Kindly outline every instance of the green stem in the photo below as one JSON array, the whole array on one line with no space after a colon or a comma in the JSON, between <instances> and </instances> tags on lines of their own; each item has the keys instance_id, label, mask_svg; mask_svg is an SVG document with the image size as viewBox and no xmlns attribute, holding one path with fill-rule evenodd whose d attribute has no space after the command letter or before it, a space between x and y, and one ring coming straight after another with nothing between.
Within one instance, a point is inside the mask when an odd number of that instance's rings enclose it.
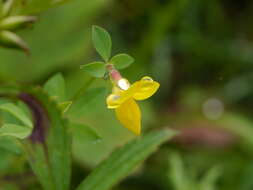
<instances>
[{"instance_id":1,"label":"green stem","mask_svg":"<svg viewBox=\"0 0 253 190\"><path fill-rule=\"evenodd\" d=\"M74 95L72 99L73 102L78 99L82 94L83 96L83 94L90 86L95 80L95 78L94 77L90 78L87 82L85 82L82 86Z\"/></svg>"}]
</instances>

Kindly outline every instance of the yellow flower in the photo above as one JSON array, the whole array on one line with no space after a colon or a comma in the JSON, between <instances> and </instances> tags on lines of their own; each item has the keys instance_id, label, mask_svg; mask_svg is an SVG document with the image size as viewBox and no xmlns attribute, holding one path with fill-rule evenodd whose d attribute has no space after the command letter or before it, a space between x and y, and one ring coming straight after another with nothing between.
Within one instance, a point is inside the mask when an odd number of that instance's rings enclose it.
<instances>
[{"instance_id":1,"label":"yellow flower","mask_svg":"<svg viewBox=\"0 0 253 190\"><path fill-rule=\"evenodd\" d=\"M153 79L147 76L146 76L141 79L141 80L136 82L131 85L130 84L126 79L122 78L116 82L118 83L114 85L112 94L110 94L107 98L106 103L107 101L107 107L110 109L115 109L117 118L121 123L122 125L137 135L140 135L141 131L141 113L140 109L135 100L142 100L146 99L150 97L156 92L159 87L160 86L158 82L153 81Z\"/></svg>"}]
</instances>

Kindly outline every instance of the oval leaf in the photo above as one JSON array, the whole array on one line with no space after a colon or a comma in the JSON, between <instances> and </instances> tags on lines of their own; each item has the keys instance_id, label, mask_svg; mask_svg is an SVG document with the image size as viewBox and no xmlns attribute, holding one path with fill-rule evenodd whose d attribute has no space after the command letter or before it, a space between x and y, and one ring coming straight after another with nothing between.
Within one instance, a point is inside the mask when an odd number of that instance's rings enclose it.
<instances>
[{"instance_id":1,"label":"oval leaf","mask_svg":"<svg viewBox=\"0 0 253 190\"><path fill-rule=\"evenodd\" d=\"M93 44L96 50L106 62L107 62L110 57L111 53L111 47L112 45L111 38L108 32L104 29L98 26L93 26L92 29L92 38Z\"/></svg>"},{"instance_id":2,"label":"oval leaf","mask_svg":"<svg viewBox=\"0 0 253 190\"><path fill-rule=\"evenodd\" d=\"M134 61L134 58L127 54L119 54L117 55L116 55L113 57L112 58L110 61L110 63L112 63L115 67L117 69L122 69L126 68L131 65Z\"/></svg>"},{"instance_id":3,"label":"oval leaf","mask_svg":"<svg viewBox=\"0 0 253 190\"><path fill-rule=\"evenodd\" d=\"M81 69L85 69L83 70L85 71L94 77L100 78L103 77L106 71L105 67L105 63L101 62L94 62L80 66Z\"/></svg>"}]
</instances>

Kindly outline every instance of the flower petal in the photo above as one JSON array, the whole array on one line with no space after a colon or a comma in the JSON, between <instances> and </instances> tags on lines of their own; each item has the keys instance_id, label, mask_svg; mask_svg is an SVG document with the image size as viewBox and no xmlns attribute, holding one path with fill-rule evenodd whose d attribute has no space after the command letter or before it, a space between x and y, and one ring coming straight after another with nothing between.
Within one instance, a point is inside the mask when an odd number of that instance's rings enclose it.
<instances>
[{"instance_id":1,"label":"flower petal","mask_svg":"<svg viewBox=\"0 0 253 190\"><path fill-rule=\"evenodd\" d=\"M153 79L147 76L145 76L139 81L135 82L132 86L132 87L136 86L136 90L137 89L133 95L133 98L137 100L143 100L148 98L152 96L158 89L160 85L158 82L154 81L153 80Z\"/></svg>"},{"instance_id":2,"label":"flower petal","mask_svg":"<svg viewBox=\"0 0 253 190\"><path fill-rule=\"evenodd\" d=\"M118 107L124 102L130 98L132 98L133 95L136 91L137 86L132 86L127 90L122 90L119 88L115 86L113 89L113 93L108 96L106 100L107 104L107 107L110 109L114 109Z\"/></svg>"},{"instance_id":3,"label":"flower petal","mask_svg":"<svg viewBox=\"0 0 253 190\"><path fill-rule=\"evenodd\" d=\"M141 112L139 107L135 101L134 99L130 98L119 106L115 111L116 111L116 115L118 119L124 127L125 127L137 135L140 135L141 131Z\"/></svg>"}]
</instances>

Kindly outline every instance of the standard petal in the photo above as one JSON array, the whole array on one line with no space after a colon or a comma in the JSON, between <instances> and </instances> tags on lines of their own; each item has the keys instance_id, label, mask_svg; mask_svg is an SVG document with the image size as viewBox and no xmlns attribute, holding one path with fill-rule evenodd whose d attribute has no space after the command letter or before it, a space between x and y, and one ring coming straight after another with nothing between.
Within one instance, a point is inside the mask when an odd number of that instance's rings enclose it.
<instances>
[{"instance_id":1,"label":"standard petal","mask_svg":"<svg viewBox=\"0 0 253 190\"><path fill-rule=\"evenodd\" d=\"M152 96L158 89L160 85L158 82L154 81L153 80L152 78L145 76L147 77L143 77L140 81L136 82L132 85L133 87L136 86L136 90L134 94L133 93L133 98L137 100L143 100L148 98Z\"/></svg>"},{"instance_id":2,"label":"standard petal","mask_svg":"<svg viewBox=\"0 0 253 190\"><path fill-rule=\"evenodd\" d=\"M116 113L116 115L118 119L124 127L125 127L137 135L140 135L141 131L141 112L139 107L135 101L134 99L130 98L122 104L117 108L115 109Z\"/></svg>"}]
</instances>

